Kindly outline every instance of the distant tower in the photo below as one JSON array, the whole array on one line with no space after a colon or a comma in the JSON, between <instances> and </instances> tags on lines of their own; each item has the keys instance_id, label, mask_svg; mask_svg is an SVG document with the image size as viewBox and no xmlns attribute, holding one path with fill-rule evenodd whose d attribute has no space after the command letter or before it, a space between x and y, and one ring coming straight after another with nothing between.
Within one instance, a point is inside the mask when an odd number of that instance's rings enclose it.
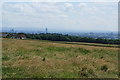
<instances>
[{"instance_id":1,"label":"distant tower","mask_svg":"<svg viewBox=\"0 0 120 80\"><path fill-rule=\"evenodd\" d=\"M12 29L11 28L10 33L14 33L14 29Z\"/></svg>"},{"instance_id":2,"label":"distant tower","mask_svg":"<svg viewBox=\"0 0 120 80\"><path fill-rule=\"evenodd\" d=\"M46 34L48 30L46 27Z\"/></svg>"},{"instance_id":3,"label":"distant tower","mask_svg":"<svg viewBox=\"0 0 120 80\"><path fill-rule=\"evenodd\" d=\"M15 35L15 33L14 29L11 29L10 32L12 35Z\"/></svg>"}]
</instances>

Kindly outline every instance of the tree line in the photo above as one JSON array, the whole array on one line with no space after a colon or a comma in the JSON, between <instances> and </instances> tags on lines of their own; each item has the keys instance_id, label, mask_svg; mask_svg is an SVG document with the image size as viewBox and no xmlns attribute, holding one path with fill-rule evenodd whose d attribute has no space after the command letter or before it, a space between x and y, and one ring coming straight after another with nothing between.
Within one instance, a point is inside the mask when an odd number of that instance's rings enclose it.
<instances>
[{"instance_id":1,"label":"tree line","mask_svg":"<svg viewBox=\"0 0 120 80\"><path fill-rule=\"evenodd\" d=\"M75 36L71 36L67 34L67 35L60 34L56 33L43 33L37 34L23 33L13 33L15 34L11 33L6 33L9 34L6 38L10 38L12 35L19 34L24 34L25 35L27 39L33 39L44 40L57 41L61 41L76 42L80 42L95 43L110 44L120 44L120 40L118 39L110 39L96 38L98 39L86 37Z\"/></svg>"},{"instance_id":2,"label":"tree line","mask_svg":"<svg viewBox=\"0 0 120 80\"><path fill-rule=\"evenodd\" d=\"M82 42L95 43L109 44L119 44L120 42L120 40L118 39L110 39L96 38L98 39L85 37L73 36L66 35L54 33L50 33L44 34L46 33L42 33L40 34L25 34L27 38L32 39L46 40L57 41L62 41L75 42Z\"/></svg>"}]
</instances>

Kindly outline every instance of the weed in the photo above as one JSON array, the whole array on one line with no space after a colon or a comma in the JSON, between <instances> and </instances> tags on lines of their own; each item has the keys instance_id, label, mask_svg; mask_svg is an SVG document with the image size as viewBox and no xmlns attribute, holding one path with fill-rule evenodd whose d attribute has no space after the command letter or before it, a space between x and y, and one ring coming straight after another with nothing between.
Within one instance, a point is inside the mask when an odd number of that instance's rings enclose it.
<instances>
[{"instance_id":1,"label":"weed","mask_svg":"<svg viewBox=\"0 0 120 80\"><path fill-rule=\"evenodd\" d=\"M7 56L3 56L2 59L4 61L6 61L10 59L11 58Z\"/></svg>"},{"instance_id":2,"label":"weed","mask_svg":"<svg viewBox=\"0 0 120 80\"><path fill-rule=\"evenodd\" d=\"M45 61L47 59L44 58L41 60Z\"/></svg>"},{"instance_id":3,"label":"weed","mask_svg":"<svg viewBox=\"0 0 120 80\"><path fill-rule=\"evenodd\" d=\"M61 52L68 51L72 48L60 47L48 47L47 50L50 51L58 51L60 52L63 51Z\"/></svg>"},{"instance_id":4,"label":"weed","mask_svg":"<svg viewBox=\"0 0 120 80\"><path fill-rule=\"evenodd\" d=\"M84 53L82 54L86 54L90 53L90 51L86 49L80 48L78 48L79 52Z\"/></svg>"},{"instance_id":5,"label":"weed","mask_svg":"<svg viewBox=\"0 0 120 80\"><path fill-rule=\"evenodd\" d=\"M101 65L101 70L106 72L108 70L108 66L107 65L103 65L102 67Z\"/></svg>"},{"instance_id":6,"label":"weed","mask_svg":"<svg viewBox=\"0 0 120 80\"><path fill-rule=\"evenodd\" d=\"M85 78L92 77L97 77L92 69L86 68L88 67L83 67L79 72L80 76Z\"/></svg>"}]
</instances>

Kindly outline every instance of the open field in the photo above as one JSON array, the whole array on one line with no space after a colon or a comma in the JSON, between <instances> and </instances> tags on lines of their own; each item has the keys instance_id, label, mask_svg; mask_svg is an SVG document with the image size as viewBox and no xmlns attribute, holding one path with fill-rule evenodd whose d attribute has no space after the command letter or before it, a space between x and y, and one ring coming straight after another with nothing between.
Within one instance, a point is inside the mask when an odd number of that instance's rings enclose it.
<instances>
[{"instance_id":1,"label":"open field","mask_svg":"<svg viewBox=\"0 0 120 80\"><path fill-rule=\"evenodd\" d=\"M64 42L42 41L44 40L26 40L8 39L2 39L2 56L3 64L2 68L3 72L2 74L3 78L87 78L85 77L94 78L117 78L118 72L117 73L118 69L118 50L117 45L98 44L92 43Z\"/></svg>"}]
</instances>

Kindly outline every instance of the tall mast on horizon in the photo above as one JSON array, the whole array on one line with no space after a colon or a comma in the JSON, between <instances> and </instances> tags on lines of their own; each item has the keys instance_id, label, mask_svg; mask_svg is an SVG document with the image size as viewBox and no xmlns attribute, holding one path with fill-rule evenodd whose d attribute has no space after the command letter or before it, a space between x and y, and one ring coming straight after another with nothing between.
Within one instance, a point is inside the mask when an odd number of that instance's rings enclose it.
<instances>
[{"instance_id":1,"label":"tall mast on horizon","mask_svg":"<svg viewBox=\"0 0 120 80\"><path fill-rule=\"evenodd\" d=\"M48 30L46 27L46 34Z\"/></svg>"}]
</instances>

